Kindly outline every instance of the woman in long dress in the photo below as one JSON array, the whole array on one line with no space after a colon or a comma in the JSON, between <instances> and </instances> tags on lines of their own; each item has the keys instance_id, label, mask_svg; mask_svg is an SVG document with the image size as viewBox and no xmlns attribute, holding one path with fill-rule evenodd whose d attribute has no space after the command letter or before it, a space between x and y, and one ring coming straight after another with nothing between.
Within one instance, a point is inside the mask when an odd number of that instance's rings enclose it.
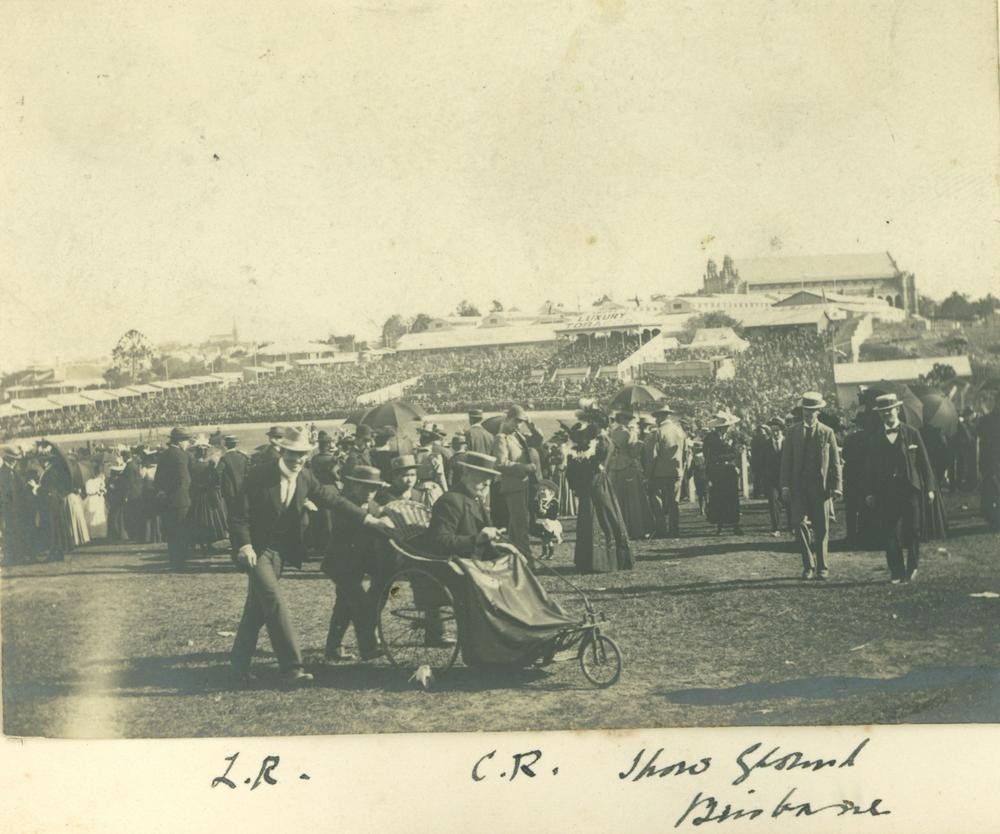
<instances>
[{"instance_id":1,"label":"woman in long dress","mask_svg":"<svg viewBox=\"0 0 1000 834\"><path fill-rule=\"evenodd\" d=\"M734 534L738 535L742 532L740 524L741 514L739 488L740 468L740 447L732 428L740 421L735 415L720 412L709 425L711 430L705 437L703 447L706 466L708 504L707 509L707 520L717 526L717 533L721 534L724 526L732 526Z\"/></svg>"},{"instance_id":2,"label":"woman in long dress","mask_svg":"<svg viewBox=\"0 0 1000 834\"><path fill-rule=\"evenodd\" d=\"M210 454L212 448L206 435L200 435L196 440L194 446L194 456L190 466L191 482L191 504L188 515L192 536L192 544L200 546L204 551L208 551L214 543L229 537L225 504L222 499L220 482L216 462Z\"/></svg>"},{"instance_id":3,"label":"woman in long dress","mask_svg":"<svg viewBox=\"0 0 1000 834\"><path fill-rule=\"evenodd\" d=\"M574 562L580 572L608 572L633 568L635 561L625 524L606 469L611 445L606 433L607 417L599 410L590 405L576 414L580 421L571 431L572 446L567 461L567 478L578 499L578 508Z\"/></svg>"},{"instance_id":4,"label":"woman in long dress","mask_svg":"<svg viewBox=\"0 0 1000 834\"><path fill-rule=\"evenodd\" d=\"M108 519L107 512L105 478L103 474L99 474L94 477L87 479L85 483L85 490L86 496L83 502L83 509L89 534L91 539L103 539L108 537Z\"/></svg>"},{"instance_id":5,"label":"woman in long dress","mask_svg":"<svg viewBox=\"0 0 1000 834\"><path fill-rule=\"evenodd\" d=\"M638 435L631 427L632 413L619 411L615 416L616 423L609 432L610 452L608 463L609 476L630 539L634 540L647 538L652 532L650 524L652 517L649 507L638 454Z\"/></svg>"}]
</instances>

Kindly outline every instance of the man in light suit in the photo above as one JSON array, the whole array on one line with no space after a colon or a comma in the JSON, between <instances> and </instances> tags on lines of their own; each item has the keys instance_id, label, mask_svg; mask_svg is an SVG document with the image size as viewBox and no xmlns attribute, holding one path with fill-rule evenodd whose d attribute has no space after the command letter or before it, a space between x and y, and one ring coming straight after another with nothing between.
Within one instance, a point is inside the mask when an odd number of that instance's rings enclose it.
<instances>
[{"instance_id":1,"label":"man in light suit","mask_svg":"<svg viewBox=\"0 0 1000 834\"><path fill-rule=\"evenodd\" d=\"M671 418L672 410L666 405L661 405L651 412L657 423L657 428L648 432L644 440L643 459L649 497L655 525L656 538L679 537L679 503L685 467L685 455L687 444L687 436L680 424Z\"/></svg>"},{"instance_id":2,"label":"man in light suit","mask_svg":"<svg viewBox=\"0 0 1000 834\"><path fill-rule=\"evenodd\" d=\"M496 469L500 471L499 492L508 512L507 538L526 556L531 556L529 532L530 528L530 504L534 483L541 479L540 459L536 449L529 445L529 441L536 442L541 437L529 419L527 413L521 406L513 405L508 411L504 427L495 439L493 454L497 461Z\"/></svg>"},{"instance_id":3,"label":"man in light suit","mask_svg":"<svg viewBox=\"0 0 1000 834\"><path fill-rule=\"evenodd\" d=\"M819 422L819 410L827 404L819 392L807 392L801 397L802 421L793 424L788 431L782 452L780 484L783 502L790 502L792 526L802 555L803 569L802 578L825 580L829 574L827 555L829 524L833 514L832 499L842 496L842 468L835 434L831 428Z\"/></svg>"}]
</instances>

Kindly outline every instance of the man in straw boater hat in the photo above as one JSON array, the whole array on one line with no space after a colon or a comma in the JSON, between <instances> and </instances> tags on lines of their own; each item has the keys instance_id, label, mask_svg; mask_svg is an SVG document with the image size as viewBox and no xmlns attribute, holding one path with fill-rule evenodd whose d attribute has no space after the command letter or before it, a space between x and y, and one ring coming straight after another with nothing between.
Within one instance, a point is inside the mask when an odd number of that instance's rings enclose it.
<instances>
[{"instance_id":1,"label":"man in straw boater hat","mask_svg":"<svg viewBox=\"0 0 1000 834\"><path fill-rule=\"evenodd\" d=\"M171 431L166 449L160 454L154 479L154 486L159 496L163 530L167 543L168 560L171 569L175 571L184 570L191 551L191 532L188 516L191 504L191 459L187 451L191 441L191 434L183 428L176 427Z\"/></svg>"},{"instance_id":2,"label":"man in straw boater hat","mask_svg":"<svg viewBox=\"0 0 1000 834\"><path fill-rule=\"evenodd\" d=\"M375 525L365 523L366 514L377 511L373 500L377 492L386 486L377 467L357 465L343 476L344 485L343 504L331 510L333 534L321 569L335 583L335 600L326 641L325 658L328 663L355 660L354 656L343 649L342 642L349 626L353 624L359 653L364 662L382 655L376 636L377 603L381 588L375 563L378 531ZM362 585L366 574L372 577L371 589L367 592Z\"/></svg>"},{"instance_id":3,"label":"man in straw boater hat","mask_svg":"<svg viewBox=\"0 0 1000 834\"><path fill-rule=\"evenodd\" d=\"M278 583L285 565L301 566L303 558L303 534L306 527L307 502L338 512L340 518L350 517L370 528L388 532L392 526L388 520L378 519L341 495L335 486L321 484L305 464L312 447L305 429L285 426L277 439L278 459L252 467L237 501L229 524L234 564L248 574L248 591L242 617L232 648L232 663L237 685L246 686L253 680L250 668L260 629L265 625L280 667L282 682L291 686L302 686L312 681L312 676L304 671L302 657L288 608Z\"/></svg>"},{"instance_id":4,"label":"man in straw boater hat","mask_svg":"<svg viewBox=\"0 0 1000 834\"><path fill-rule=\"evenodd\" d=\"M652 416L656 421L656 428L649 431L644 440L643 458L649 498L654 521L656 538L674 537L679 537L679 505L685 465L685 456L688 439L682 427L672 416L674 412L667 404L661 404L652 410Z\"/></svg>"},{"instance_id":5,"label":"man in straw boater hat","mask_svg":"<svg viewBox=\"0 0 1000 834\"><path fill-rule=\"evenodd\" d=\"M865 503L875 511L876 523L884 530L887 562L891 584L914 580L918 571L921 509L925 494L930 502L934 500L935 480L925 446L919 432L900 421L901 402L894 393L876 396L873 409L882 418L882 429L866 431L865 448L865 484L867 488ZM903 557L904 546L907 551L905 565Z\"/></svg>"},{"instance_id":6,"label":"man in straw boater hat","mask_svg":"<svg viewBox=\"0 0 1000 834\"><path fill-rule=\"evenodd\" d=\"M502 474L496 467L496 458L490 455L469 451L456 465L457 483L434 504L427 539L430 548L434 553L443 557L458 556L467 557L474 554L477 546L498 540L503 532L493 526L489 506L489 482Z\"/></svg>"},{"instance_id":7,"label":"man in straw boater hat","mask_svg":"<svg viewBox=\"0 0 1000 834\"><path fill-rule=\"evenodd\" d=\"M513 404L508 410L505 422L494 442L493 455L496 459L496 469L500 471L499 492L507 511L510 541L526 556L531 556L530 535L530 503L534 484L541 478L540 459L537 450L528 442L538 434L524 408Z\"/></svg>"},{"instance_id":8,"label":"man in straw boater hat","mask_svg":"<svg viewBox=\"0 0 1000 834\"><path fill-rule=\"evenodd\" d=\"M781 486L782 500L791 507L791 523L801 552L803 567L802 578L824 580L830 575L827 557L830 521L833 517L833 499L841 497L843 488L841 462L835 433L831 428L819 422L819 411L827 405L821 393L805 392L799 402L803 419L789 427L781 458Z\"/></svg>"}]
</instances>

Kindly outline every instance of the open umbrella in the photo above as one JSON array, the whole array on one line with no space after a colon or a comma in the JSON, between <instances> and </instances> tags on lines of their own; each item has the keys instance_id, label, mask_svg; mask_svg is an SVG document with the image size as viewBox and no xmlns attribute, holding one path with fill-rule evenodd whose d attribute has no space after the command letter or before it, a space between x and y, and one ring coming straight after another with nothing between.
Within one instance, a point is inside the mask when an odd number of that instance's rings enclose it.
<instances>
[{"instance_id":1,"label":"open umbrella","mask_svg":"<svg viewBox=\"0 0 1000 834\"><path fill-rule=\"evenodd\" d=\"M363 407L365 408L356 409L348 413L345 419L345 422L355 426L359 425L362 418L370 409L370 407Z\"/></svg>"},{"instance_id":2,"label":"open umbrella","mask_svg":"<svg viewBox=\"0 0 1000 834\"><path fill-rule=\"evenodd\" d=\"M499 434L501 426L504 420L504 415L500 414L484 419L482 422L483 427L490 432L495 435Z\"/></svg>"},{"instance_id":3,"label":"open umbrella","mask_svg":"<svg viewBox=\"0 0 1000 834\"><path fill-rule=\"evenodd\" d=\"M397 428L405 427L424 418L424 411L417 406L402 400L396 399L382 403L368 410L360 418L358 425L367 425L373 427L391 426Z\"/></svg>"},{"instance_id":4,"label":"open umbrella","mask_svg":"<svg viewBox=\"0 0 1000 834\"><path fill-rule=\"evenodd\" d=\"M888 394L895 394L902 402L902 419L909 425L918 429L922 427L923 405L920 400L905 383L882 380L865 389L859 398L862 404L870 408L873 407L877 396Z\"/></svg>"},{"instance_id":5,"label":"open umbrella","mask_svg":"<svg viewBox=\"0 0 1000 834\"><path fill-rule=\"evenodd\" d=\"M628 385L617 392L610 402L611 409L633 409L639 406L647 405L664 401L666 397L665 393L654 385Z\"/></svg>"},{"instance_id":6,"label":"open umbrella","mask_svg":"<svg viewBox=\"0 0 1000 834\"><path fill-rule=\"evenodd\" d=\"M958 412L953 402L947 397L940 393L932 392L920 398L923 406L922 417L924 425L939 429L946 438L954 436L958 426Z\"/></svg>"}]
</instances>

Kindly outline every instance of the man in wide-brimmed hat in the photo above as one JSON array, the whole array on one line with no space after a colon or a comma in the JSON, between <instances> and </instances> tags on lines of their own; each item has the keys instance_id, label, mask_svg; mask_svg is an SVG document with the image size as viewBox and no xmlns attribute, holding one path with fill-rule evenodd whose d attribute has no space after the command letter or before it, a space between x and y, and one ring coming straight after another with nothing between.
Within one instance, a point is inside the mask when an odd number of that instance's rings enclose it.
<instances>
[{"instance_id":1,"label":"man in wide-brimmed hat","mask_svg":"<svg viewBox=\"0 0 1000 834\"><path fill-rule=\"evenodd\" d=\"M279 586L279 580L286 565L301 566L304 555L303 535L307 525L307 503L336 512L339 518L347 518L374 530L389 531L392 522L374 517L363 508L343 497L335 486L321 484L305 464L312 447L306 430L298 427L284 427L276 445L279 450L278 460L252 467L229 522L234 563L248 574L248 594L232 651L232 665L238 684L245 685L251 680L250 666L261 627L266 625L274 652L278 659L283 683L292 686L308 684L313 677L304 671L302 656L286 602Z\"/></svg>"},{"instance_id":2,"label":"man in wide-brimmed hat","mask_svg":"<svg viewBox=\"0 0 1000 834\"><path fill-rule=\"evenodd\" d=\"M918 431L900 421L901 400L894 393L875 397L873 409L882 418L882 429L865 432L865 484L867 488L865 502L874 512L876 520L885 533L887 565L890 573L890 582L894 584L915 579L918 571L921 509L925 495L931 503L935 498L935 479L924 443ZM903 548L907 551L905 564L903 557Z\"/></svg>"},{"instance_id":3,"label":"man in wide-brimmed hat","mask_svg":"<svg viewBox=\"0 0 1000 834\"><path fill-rule=\"evenodd\" d=\"M530 535L530 512L529 507L535 483L542 477L539 454L532 439L536 436L541 438L524 407L514 404L508 410L503 427L495 439L492 456L496 458L496 469L500 471L499 494L507 510L508 536L511 542L527 556L531 556Z\"/></svg>"},{"instance_id":4,"label":"man in wide-brimmed hat","mask_svg":"<svg viewBox=\"0 0 1000 834\"><path fill-rule=\"evenodd\" d=\"M343 648L342 642L349 626L353 623L358 648L362 660L369 661L381 655L375 633L377 605L381 590L376 563L377 534L358 511L368 512L378 491L386 485L377 467L358 465L344 476L344 504L332 510L334 534L322 565L323 572L334 581L335 601L331 617L325 649L325 660L336 663L355 658ZM370 593L363 588L363 581L366 574L372 577Z\"/></svg>"},{"instance_id":5,"label":"man in wide-brimmed hat","mask_svg":"<svg viewBox=\"0 0 1000 834\"><path fill-rule=\"evenodd\" d=\"M191 547L191 533L188 515L191 503L190 489L191 483L191 459L187 451L191 441L191 433L180 427L175 427L170 434L167 448L160 454L154 479L154 486L160 497L161 521L167 544L169 567L175 571L184 571Z\"/></svg>"},{"instance_id":6,"label":"man in wide-brimmed hat","mask_svg":"<svg viewBox=\"0 0 1000 834\"><path fill-rule=\"evenodd\" d=\"M686 447L688 442L686 434L680 424L671 416L675 413L667 404L661 404L653 409L652 416L657 422L657 427L649 431L644 441L643 456L644 470L655 529L655 537L660 538L679 536L679 503L684 475Z\"/></svg>"},{"instance_id":7,"label":"man in wide-brimmed hat","mask_svg":"<svg viewBox=\"0 0 1000 834\"><path fill-rule=\"evenodd\" d=\"M489 507L489 483L501 475L496 458L490 455L469 451L456 466L457 483L434 504L428 535L428 541L432 551L441 556L472 556L480 543L496 541L500 536L500 531L493 527Z\"/></svg>"},{"instance_id":8,"label":"man in wide-brimmed hat","mask_svg":"<svg viewBox=\"0 0 1000 834\"><path fill-rule=\"evenodd\" d=\"M803 568L802 578L825 580L829 574L827 555L830 523L833 517L833 500L842 496L843 487L841 462L836 436L833 430L819 421L819 411L827 405L821 393L805 392L799 402L803 419L789 428L781 459L781 489L783 502L790 502L792 526L801 552Z\"/></svg>"}]
</instances>

